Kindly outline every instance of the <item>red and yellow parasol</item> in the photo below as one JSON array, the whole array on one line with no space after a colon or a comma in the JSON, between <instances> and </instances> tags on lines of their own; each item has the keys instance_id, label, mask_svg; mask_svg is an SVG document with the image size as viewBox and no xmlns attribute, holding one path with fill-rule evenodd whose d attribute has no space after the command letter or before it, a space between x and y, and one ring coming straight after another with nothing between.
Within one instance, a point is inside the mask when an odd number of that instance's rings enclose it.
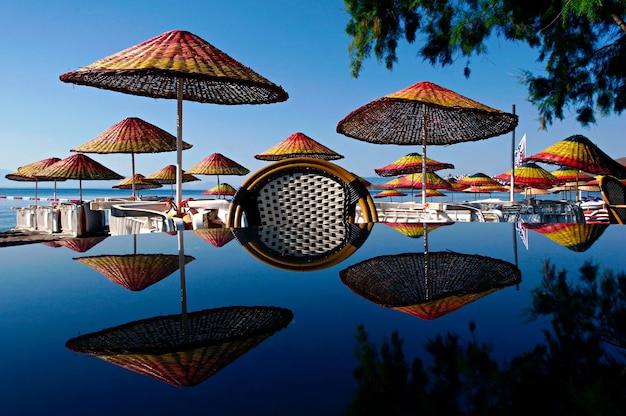
<instances>
[{"instance_id":1,"label":"red and yellow parasol","mask_svg":"<svg viewBox=\"0 0 626 416\"><path fill-rule=\"evenodd\" d=\"M213 153L199 162L190 169L185 172L189 174L217 175L217 186L220 187L219 175L235 175L242 176L247 174L251 171L233 160L226 157L219 153Z\"/></svg>"},{"instance_id":2,"label":"red and yellow parasol","mask_svg":"<svg viewBox=\"0 0 626 416\"><path fill-rule=\"evenodd\" d=\"M64 82L95 87L141 96L157 98L176 99L178 104L177 141L177 163L176 204L182 202L182 101L186 100L207 103L231 105L244 104L263 104L281 102L288 99L288 95L281 87L276 85L199 37L187 31L173 30L164 33L141 43L99 60L87 66L61 75L60 80Z\"/></svg>"},{"instance_id":3,"label":"red and yellow parasol","mask_svg":"<svg viewBox=\"0 0 626 416\"><path fill-rule=\"evenodd\" d=\"M254 156L257 160L276 161L289 158L306 157L328 160L338 160L344 157L301 132L297 132L292 134L285 139L274 146L261 153Z\"/></svg>"},{"instance_id":4,"label":"red and yellow parasol","mask_svg":"<svg viewBox=\"0 0 626 416\"><path fill-rule=\"evenodd\" d=\"M402 175L422 172L424 162L422 156L417 153L410 153L383 167L375 169L375 173L380 176L385 177ZM426 157L425 163L427 172L432 172L444 169L454 169L454 164L440 162Z\"/></svg>"},{"instance_id":5,"label":"red and yellow parasol","mask_svg":"<svg viewBox=\"0 0 626 416\"><path fill-rule=\"evenodd\" d=\"M81 153L77 153L67 158L61 160L51 165L37 173L35 177L61 180L70 179L75 179L79 180L79 185L80 199L82 202L82 180L115 180L123 179L123 177L96 161Z\"/></svg>"},{"instance_id":6,"label":"red and yellow parasol","mask_svg":"<svg viewBox=\"0 0 626 416\"><path fill-rule=\"evenodd\" d=\"M423 166L422 171L427 171L426 162L426 145L444 145L481 140L501 135L511 131L518 125L518 119L516 115L497 110L438 85L428 82L420 82L402 90L377 99L353 111L337 124L337 132L356 139L377 144L422 145Z\"/></svg>"},{"instance_id":7,"label":"red and yellow parasol","mask_svg":"<svg viewBox=\"0 0 626 416\"><path fill-rule=\"evenodd\" d=\"M236 191L234 187L227 183L222 183L202 192L203 195L231 196L235 195Z\"/></svg>"}]
</instances>

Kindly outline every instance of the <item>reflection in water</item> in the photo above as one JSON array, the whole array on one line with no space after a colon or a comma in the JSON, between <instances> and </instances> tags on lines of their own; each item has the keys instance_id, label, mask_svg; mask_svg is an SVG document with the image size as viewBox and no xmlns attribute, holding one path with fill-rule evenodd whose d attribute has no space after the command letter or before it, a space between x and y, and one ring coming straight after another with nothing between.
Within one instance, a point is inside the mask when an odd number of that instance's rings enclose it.
<instances>
[{"instance_id":1,"label":"reflection in water","mask_svg":"<svg viewBox=\"0 0 626 416\"><path fill-rule=\"evenodd\" d=\"M175 254L155 254L104 255L74 258L77 261L88 266L97 271L113 282L132 291L140 291L160 281L178 270L179 266L179 255ZM186 264L196 259L191 256L185 256L185 264Z\"/></svg>"},{"instance_id":2,"label":"reflection in water","mask_svg":"<svg viewBox=\"0 0 626 416\"><path fill-rule=\"evenodd\" d=\"M224 307L193 312L187 312L186 272L185 265L195 258L184 255L184 231L177 232L178 240L178 255L138 255L83 258L82 261L111 262L111 258L115 258L113 268L95 269L101 272L115 270L112 276L121 277L125 284L134 277L145 284L145 271L156 270L162 278L178 269L180 274L181 314L149 318L73 338L66 342L66 347L71 350L92 355L111 363L135 372L146 375L175 386L194 386L204 381L278 331L286 327L293 318L293 312L285 308L259 306L255 307L239 306ZM129 262L133 266L130 270L137 275L126 274L129 270L118 265L126 266Z\"/></svg>"},{"instance_id":3,"label":"reflection in water","mask_svg":"<svg viewBox=\"0 0 626 416\"><path fill-rule=\"evenodd\" d=\"M517 266L505 261L485 256L464 254L452 252L428 252L428 235L431 225L425 223L400 226L394 225L395 229L413 238L424 236L424 253L407 253L374 257L346 268L339 273L342 282L357 294L381 306L398 310L428 320L436 319L495 291L521 282L521 272Z\"/></svg>"},{"instance_id":4,"label":"reflection in water","mask_svg":"<svg viewBox=\"0 0 626 416\"><path fill-rule=\"evenodd\" d=\"M523 227L542 234L553 241L575 252L583 252L589 249L599 238L604 232L609 224L586 224L564 223L533 224L527 223L523 223Z\"/></svg>"},{"instance_id":5,"label":"reflection in water","mask_svg":"<svg viewBox=\"0 0 626 416\"><path fill-rule=\"evenodd\" d=\"M177 254L160 254L156 253L144 254L137 254L137 235L133 234L133 254L117 255L104 255L80 257L73 259L92 268L106 277L111 281L131 291L140 291L160 281L178 270L180 266L180 259L181 253ZM196 259L191 256L184 256L184 265Z\"/></svg>"},{"instance_id":6,"label":"reflection in water","mask_svg":"<svg viewBox=\"0 0 626 416\"><path fill-rule=\"evenodd\" d=\"M225 245L231 241L235 238L233 233L230 228L222 227L217 228L209 228L199 229L193 230L193 233L200 237L202 239L215 247L221 247Z\"/></svg>"},{"instance_id":7,"label":"reflection in water","mask_svg":"<svg viewBox=\"0 0 626 416\"><path fill-rule=\"evenodd\" d=\"M373 227L374 223L312 223L310 224L270 225L233 229L234 235L247 252L264 263L277 268L292 271L309 271L320 270L337 264L351 256L364 243Z\"/></svg>"},{"instance_id":8,"label":"reflection in water","mask_svg":"<svg viewBox=\"0 0 626 416\"><path fill-rule=\"evenodd\" d=\"M427 252L425 253L408 253L375 257L356 264L340 271L340 277L343 283L359 295L381 306L398 310L428 320L435 319L502 288L521 283L521 271L514 265L508 262L480 255L471 255L452 252Z\"/></svg>"},{"instance_id":9,"label":"reflection in water","mask_svg":"<svg viewBox=\"0 0 626 416\"><path fill-rule=\"evenodd\" d=\"M66 343L66 347L77 352L90 354L111 363L135 372L149 376L172 385L181 387L194 386L204 381L284 327L292 320L293 314L290 310L276 307L256 307L232 306L187 313L184 321L182 315L161 316L137 321L70 339Z\"/></svg>"},{"instance_id":10,"label":"reflection in water","mask_svg":"<svg viewBox=\"0 0 626 416\"><path fill-rule=\"evenodd\" d=\"M599 272L599 267L587 262L580 268L580 279L577 284L568 281L565 271L556 272L555 267L546 261L541 284L532 291L533 302L527 313L531 319L541 318L551 323L551 331L545 331L545 342L501 363L494 358L492 345L479 344L475 337L476 325L470 321L471 339L465 342L456 334L438 335L427 343L428 359L416 358L411 362L405 361L402 340L397 331L378 348L370 342L363 326L358 326L356 355L358 365L353 372L357 385L348 414L354 415L407 414L434 415L524 415L535 413L539 409L546 413L578 415L622 415L626 406L626 379L624 375L626 343L626 273Z\"/></svg>"},{"instance_id":11,"label":"reflection in water","mask_svg":"<svg viewBox=\"0 0 626 416\"><path fill-rule=\"evenodd\" d=\"M89 250L101 242L109 236L107 235L100 235L102 236L85 237L81 237L70 239L64 239L52 242L42 242L41 244L49 246L54 248L61 247L65 247L77 252L81 253L85 252Z\"/></svg>"}]
</instances>

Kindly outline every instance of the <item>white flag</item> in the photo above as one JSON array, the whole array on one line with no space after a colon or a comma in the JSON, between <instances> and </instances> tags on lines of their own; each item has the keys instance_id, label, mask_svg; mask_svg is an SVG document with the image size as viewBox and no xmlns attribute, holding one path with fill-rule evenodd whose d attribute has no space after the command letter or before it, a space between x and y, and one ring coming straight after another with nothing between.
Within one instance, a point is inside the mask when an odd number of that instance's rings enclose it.
<instances>
[{"instance_id":1,"label":"white flag","mask_svg":"<svg viewBox=\"0 0 626 416\"><path fill-rule=\"evenodd\" d=\"M515 222L515 225L518 235L524 244L525 247L528 251L528 240L527 229L523 224L522 222Z\"/></svg>"},{"instance_id":2,"label":"white flag","mask_svg":"<svg viewBox=\"0 0 626 416\"><path fill-rule=\"evenodd\" d=\"M522 162L525 157L526 151L526 134L524 134L517 147L515 150L515 154L514 156L515 162L515 166L519 166L524 162Z\"/></svg>"}]
</instances>

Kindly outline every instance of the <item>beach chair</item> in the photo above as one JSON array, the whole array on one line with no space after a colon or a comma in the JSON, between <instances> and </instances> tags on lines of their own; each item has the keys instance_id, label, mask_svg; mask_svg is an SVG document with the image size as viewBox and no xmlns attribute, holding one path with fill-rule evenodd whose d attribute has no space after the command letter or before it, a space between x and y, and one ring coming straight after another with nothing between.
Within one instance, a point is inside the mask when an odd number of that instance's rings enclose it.
<instances>
[{"instance_id":1,"label":"beach chair","mask_svg":"<svg viewBox=\"0 0 626 416\"><path fill-rule=\"evenodd\" d=\"M626 224L626 185L616 178L609 175L599 177L599 184L602 196L608 211L610 223L617 224Z\"/></svg>"},{"instance_id":2,"label":"beach chair","mask_svg":"<svg viewBox=\"0 0 626 416\"><path fill-rule=\"evenodd\" d=\"M317 223L355 223L357 206L359 210L359 221L363 223L372 223L377 221L376 209L372 197L361 181L353 174L339 166L325 160L310 158L290 158L273 163L252 174L242 185L234 196L229 211L227 222L227 227L260 226L270 225L275 226Z\"/></svg>"}]
</instances>

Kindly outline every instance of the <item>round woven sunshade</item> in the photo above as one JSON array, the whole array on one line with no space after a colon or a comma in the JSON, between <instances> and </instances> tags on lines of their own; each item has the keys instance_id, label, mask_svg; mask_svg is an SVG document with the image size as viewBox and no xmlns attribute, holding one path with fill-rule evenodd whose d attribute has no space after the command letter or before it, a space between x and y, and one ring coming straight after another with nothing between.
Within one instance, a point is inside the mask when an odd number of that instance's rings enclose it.
<instances>
[{"instance_id":1,"label":"round woven sunshade","mask_svg":"<svg viewBox=\"0 0 626 416\"><path fill-rule=\"evenodd\" d=\"M24 166L19 167L15 172L5 175L7 179L18 181L32 181L53 180L55 179L37 178L35 175L48 167L61 160L60 158L53 157L34 162Z\"/></svg>"},{"instance_id":2,"label":"round woven sunshade","mask_svg":"<svg viewBox=\"0 0 626 416\"><path fill-rule=\"evenodd\" d=\"M534 223L523 223L524 227L542 234L553 241L575 252L583 252L590 248L599 238L604 232L609 224L587 224L565 223L536 224Z\"/></svg>"},{"instance_id":3,"label":"round woven sunshade","mask_svg":"<svg viewBox=\"0 0 626 416\"><path fill-rule=\"evenodd\" d=\"M289 158L306 157L328 160L338 160L344 157L306 135L300 132L296 132L269 149L261 153L254 156L258 160L275 161Z\"/></svg>"},{"instance_id":4,"label":"round woven sunshade","mask_svg":"<svg viewBox=\"0 0 626 416\"><path fill-rule=\"evenodd\" d=\"M576 169L565 168L561 168L557 169L550 172L552 175L565 182L570 182L578 180L578 181L585 182L593 180L594 176L588 174L580 171Z\"/></svg>"},{"instance_id":5,"label":"round woven sunshade","mask_svg":"<svg viewBox=\"0 0 626 416\"><path fill-rule=\"evenodd\" d=\"M400 197L407 196L407 194L400 191L396 189L386 189L381 191L377 194L372 197L376 198L380 198L397 196Z\"/></svg>"},{"instance_id":6,"label":"round woven sunshade","mask_svg":"<svg viewBox=\"0 0 626 416\"><path fill-rule=\"evenodd\" d=\"M400 91L375 100L353 111L337 124L337 132L356 139L379 144L416 145L420 144L435 145L443 145L480 140L501 135L511 131L518 125L518 119L516 115L497 110L430 82L420 82Z\"/></svg>"},{"instance_id":7,"label":"round woven sunshade","mask_svg":"<svg viewBox=\"0 0 626 416\"><path fill-rule=\"evenodd\" d=\"M71 150L75 152L98 153L102 154L117 153L153 153L175 151L177 150L177 138L171 134L160 128L139 118L133 117L129 117L111 126L89 141ZM191 148L192 144L182 142L183 150Z\"/></svg>"},{"instance_id":8,"label":"round woven sunshade","mask_svg":"<svg viewBox=\"0 0 626 416\"><path fill-rule=\"evenodd\" d=\"M398 186L396 186L400 188L415 189L422 189L423 173L412 173L398 178ZM426 189L451 189L450 183L440 176L433 172L426 172Z\"/></svg>"},{"instance_id":9,"label":"round woven sunshade","mask_svg":"<svg viewBox=\"0 0 626 416\"><path fill-rule=\"evenodd\" d=\"M524 159L524 161L539 162L555 164L596 174L612 175L621 178L626 178L626 167L622 165L609 156L587 138L581 135L573 135L547 148L542 151Z\"/></svg>"},{"instance_id":10,"label":"round woven sunshade","mask_svg":"<svg viewBox=\"0 0 626 416\"><path fill-rule=\"evenodd\" d=\"M176 184L176 165L168 165L154 173L145 177L147 179L163 184ZM199 181L200 179L192 175L185 172L183 175L182 181L184 182Z\"/></svg>"},{"instance_id":11,"label":"round woven sunshade","mask_svg":"<svg viewBox=\"0 0 626 416\"><path fill-rule=\"evenodd\" d=\"M423 156L417 153L410 153L383 167L374 169L376 174L383 177L395 176L421 172L423 165ZM445 163L434 160L427 157L426 160L426 168L427 172L431 172L444 169L454 169L454 165L449 163Z\"/></svg>"},{"instance_id":12,"label":"round woven sunshade","mask_svg":"<svg viewBox=\"0 0 626 416\"><path fill-rule=\"evenodd\" d=\"M112 282L132 291L140 291L158 282L178 270L179 266L179 255L153 254L130 254L126 255L105 255L75 258L75 260L90 267L103 275ZM196 259L194 257L185 255L185 264L186 264Z\"/></svg>"},{"instance_id":13,"label":"round woven sunshade","mask_svg":"<svg viewBox=\"0 0 626 416\"><path fill-rule=\"evenodd\" d=\"M34 176L38 178L61 179L96 180L108 180L123 179L124 177L118 174L96 161L81 153L78 153L57 162L42 170Z\"/></svg>"},{"instance_id":14,"label":"round woven sunshade","mask_svg":"<svg viewBox=\"0 0 626 416\"><path fill-rule=\"evenodd\" d=\"M233 306L193 312L186 315L187 325L184 329L182 315L161 316L137 321L91 334L82 335L67 341L65 346L70 350L95 356L105 361L175 386L185 387L198 385L222 369L278 331L286 327L293 318L293 312L285 308L273 307L262 307Z\"/></svg>"},{"instance_id":15,"label":"round woven sunshade","mask_svg":"<svg viewBox=\"0 0 626 416\"><path fill-rule=\"evenodd\" d=\"M481 172L475 174L459 178L456 181L457 183L468 186L501 186L501 184L491 177Z\"/></svg>"},{"instance_id":16,"label":"round woven sunshade","mask_svg":"<svg viewBox=\"0 0 626 416\"><path fill-rule=\"evenodd\" d=\"M206 195L220 195L225 196L223 195L231 196L235 195L235 194L237 190L229 184L227 183L222 183L202 192L201 193L201 194Z\"/></svg>"},{"instance_id":17,"label":"round woven sunshade","mask_svg":"<svg viewBox=\"0 0 626 416\"><path fill-rule=\"evenodd\" d=\"M136 174L132 177L126 178L116 184L112 186L112 188L123 189L132 189L134 183L135 189L154 189L162 187L162 184L152 180L146 178L140 174Z\"/></svg>"},{"instance_id":18,"label":"round woven sunshade","mask_svg":"<svg viewBox=\"0 0 626 416\"><path fill-rule=\"evenodd\" d=\"M238 163L226 157L219 153L214 153L199 162L190 169L184 172L190 174L219 175L245 175L249 173L249 170Z\"/></svg>"},{"instance_id":19,"label":"round woven sunshade","mask_svg":"<svg viewBox=\"0 0 626 416\"><path fill-rule=\"evenodd\" d=\"M525 187L532 187L542 189L547 189L560 184L563 184L565 181L558 178L536 164L531 162L528 162L514 168L514 182L516 186ZM502 174L495 176L495 178L506 182L510 182L511 172L510 170Z\"/></svg>"},{"instance_id":20,"label":"round woven sunshade","mask_svg":"<svg viewBox=\"0 0 626 416\"><path fill-rule=\"evenodd\" d=\"M381 306L400 310L425 319L434 319L451 312L496 290L521 282L521 271L514 265L506 261L478 255L471 255L452 252L433 252L431 253L408 253L375 257L356 264L340 271L340 277L343 283L357 294Z\"/></svg>"},{"instance_id":21,"label":"round woven sunshade","mask_svg":"<svg viewBox=\"0 0 626 416\"><path fill-rule=\"evenodd\" d=\"M282 102L288 99L288 94L281 88L229 56L201 38L187 31L173 30L162 34L97 61L85 67L61 75L60 80L64 82L95 87L135 95L159 98L177 99L177 80L181 79L183 83L183 99L196 102L222 104L256 104Z\"/></svg>"}]
</instances>

